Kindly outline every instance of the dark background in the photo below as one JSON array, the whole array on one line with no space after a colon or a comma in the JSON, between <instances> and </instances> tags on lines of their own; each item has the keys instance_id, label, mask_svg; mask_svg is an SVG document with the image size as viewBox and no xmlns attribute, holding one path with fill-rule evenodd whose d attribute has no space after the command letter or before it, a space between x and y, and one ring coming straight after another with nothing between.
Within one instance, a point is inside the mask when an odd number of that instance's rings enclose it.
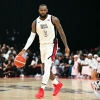
<instances>
[{"instance_id":1,"label":"dark background","mask_svg":"<svg viewBox=\"0 0 100 100\"><path fill-rule=\"evenodd\" d=\"M21 44L26 43L27 39L29 36L31 31L31 27L32 21L36 19L37 16L38 18L38 6L43 3L47 5L49 10L49 13L59 18L66 35L68 42L69 48L70 46L71 51L74 50L87 49L96 47L100 45L99 39L100 33L100 0L0 0L0 42L2 43L6 43L12 45L17 42ZM40 48L37 46L39 45L38 40L38 35L35 39L34 43L32 44L31 48L36 49ZM62 43L60 38L58 34L59 42L59 48L60 46L63 50L64 48L63 43ZM14 34L13 33L12 29L15 29L17 33L19 32L19 34ZM12 37L15 36L15 41L11 41L11 37ZM6 32L7 28L9 30L9 34L7 36Z\"/></svg>"}]
</instances>

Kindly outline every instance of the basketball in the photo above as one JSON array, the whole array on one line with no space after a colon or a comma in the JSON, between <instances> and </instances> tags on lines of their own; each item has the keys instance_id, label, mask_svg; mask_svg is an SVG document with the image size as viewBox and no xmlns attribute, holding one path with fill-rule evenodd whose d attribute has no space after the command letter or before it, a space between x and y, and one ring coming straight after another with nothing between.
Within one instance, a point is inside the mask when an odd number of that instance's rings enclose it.
<instances>
[{"instance_id":1,"label":"basketball","mask_svg":"<svg viewBox=\"0 0 100 100\"><path fill-rule=\"evenodd\" d=\"M16 57L14 61L15 66L18 68L22 68L25 64L26 63L26 59L24 57L20 56L16 56Z\"/></svg>"}]
</instances>

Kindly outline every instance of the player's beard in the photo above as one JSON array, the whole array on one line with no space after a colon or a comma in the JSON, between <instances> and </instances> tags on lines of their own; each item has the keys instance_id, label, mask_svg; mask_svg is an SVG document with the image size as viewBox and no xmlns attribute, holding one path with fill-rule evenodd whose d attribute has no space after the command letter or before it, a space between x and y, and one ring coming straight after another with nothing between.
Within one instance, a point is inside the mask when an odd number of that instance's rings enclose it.
<instances>
[{"instance_id":1,"label":"player's beard","mask_svg":"<svg viewBox=\"0 0 100 100\"><path fill-rule=\"evenodd\" d=\"M46 13L43 17L39 12L39 16L42 18L46 18L48 13Z\"/></svg>"}]
</instances>

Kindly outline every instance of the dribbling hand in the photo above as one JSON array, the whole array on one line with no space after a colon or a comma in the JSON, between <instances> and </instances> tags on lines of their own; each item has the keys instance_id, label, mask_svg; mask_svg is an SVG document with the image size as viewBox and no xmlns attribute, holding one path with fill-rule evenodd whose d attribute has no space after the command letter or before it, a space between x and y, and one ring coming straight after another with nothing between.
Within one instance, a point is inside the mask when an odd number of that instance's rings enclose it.
<instances>
[{"instance_id":1,"label":"dribbling hand","mask_svg":"<svg viewBox=\"0 0 100 100\"><path fill-rule=\"evenodd\" d=\"M24 49L20 52L19 52L18 56L22 56L26 51Z\"/></svg>"}]
</instances>

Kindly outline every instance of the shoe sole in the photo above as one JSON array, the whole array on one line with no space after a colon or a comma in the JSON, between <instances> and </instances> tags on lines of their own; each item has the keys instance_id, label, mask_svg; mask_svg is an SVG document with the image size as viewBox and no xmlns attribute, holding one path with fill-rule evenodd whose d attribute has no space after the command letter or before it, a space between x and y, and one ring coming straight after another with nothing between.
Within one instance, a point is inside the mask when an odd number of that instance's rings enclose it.
<instances>
[{"instance_id":1,"label":"shoe sole","mask_svg":"<svg viewBox=\"0 0 100 100\"><path fill-rule=\"evenodd\" d=\"M37 99L41 99L44 98L37 95L35 95L35 98Z\"/></svg>"},{"instance_id":2,"label":"shoe sole","mask_svg":"<svg viewBox=\"0 0 100 100\"><path fill-rule=\"evenodd\" d=\"M59 92L63 85L62 83L59 89L56 94L53 94L51 95L56 96Z\"/></svg>"}]
</instances>

